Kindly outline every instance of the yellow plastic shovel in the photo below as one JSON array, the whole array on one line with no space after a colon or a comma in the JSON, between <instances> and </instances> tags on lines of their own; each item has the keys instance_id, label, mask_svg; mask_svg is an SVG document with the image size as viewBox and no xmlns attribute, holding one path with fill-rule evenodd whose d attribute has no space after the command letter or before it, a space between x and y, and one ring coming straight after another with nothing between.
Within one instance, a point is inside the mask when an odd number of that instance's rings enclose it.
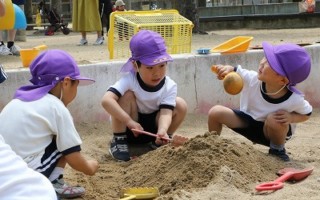
<instances>
[{"instance_id":1,"label":"yellow plastic shovel","mask_svg":"<svg viewBox=\"0 0 320 200\"><path fill-rule=\"evenodd\" d=\"M153 199L160 196L158 188L122 188L120 192L120 200L141 199Z\"/></svg>"}]
</instances>

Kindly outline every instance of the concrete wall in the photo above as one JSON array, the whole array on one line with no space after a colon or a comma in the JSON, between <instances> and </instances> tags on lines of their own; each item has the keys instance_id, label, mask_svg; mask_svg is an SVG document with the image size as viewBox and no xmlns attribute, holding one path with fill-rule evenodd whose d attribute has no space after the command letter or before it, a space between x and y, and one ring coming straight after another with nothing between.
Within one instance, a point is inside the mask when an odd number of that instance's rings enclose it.
<instances>
[{"instance_id":1,"label":"concrete wall","mask_svg":"<svg viewBox=\"0 0 320 200\"><path fill-rule=\"evenodd\" d=\"M316 2L316 9L315 13L299 13L299 3L297 2L295 3L265 4L254 5L234 6L206 7L198 8L198 12L200 24L200 29L204 31L214 30L229 29L251 28L254 29L266 29L289 28L306 28L319 27L320 13L320 2Z\"/></svg>"},{"instance_id":2,"label":"concrete wall","mask_svg":"<svg viewBox=\"0 0 320 200\"><path fill-rule=\"evenodd\" d=\"M223 16L246 15L264 15L285 14L298 14L299 12L299 4L298 2L295 2L291 3L269 4L247 5L232 6L210 7L202 7L198 8L198 14L200 18L204 17ZM320 1L316 2L316 11L314 12L320 12Z\"/></svg>"},{"instance_id":3,"label":"concrete wall","mask_svg":"<svg viewBox=\"0 0 320 200\"><path fill-rule=\"evenodd\" d=\"M264 55L262 50L249 50L248 52L225 55L221 55L218 53L207 55L196 55L192 54L178 55L173 55L174 61L169 64L167 75L178 83L178 95L185 99L188 105L188 113L201 113L206 114L213 105L219 104L228 106L234 108L238 108L239 104L239 95L233 96L227 94L224 90L222 84L210 70L211 65L216 64L228 64L235 65L240 64L245 68L255 70L258 68L259 62ZM108 119L108 115L101 105L101 99L104 94L110 85L117 81L122 76L118 72L125 61L114 61L114 62L80 66L81 74L95 79L96 83L88 86L78 87L78 94L76 98L68 107L73 116L76 121L100 121ZM305 47L312 57L312 69L309 78L297 87L306 94L306 98L315 108L320 108L320 91L318 87L320 83L320 45L313 45ZM30 74L28 68L21 70L7 71L9 79L0 85L0 110L11 100L16 90L19 86L29 84Z\"/></svg>"}]
</instances>

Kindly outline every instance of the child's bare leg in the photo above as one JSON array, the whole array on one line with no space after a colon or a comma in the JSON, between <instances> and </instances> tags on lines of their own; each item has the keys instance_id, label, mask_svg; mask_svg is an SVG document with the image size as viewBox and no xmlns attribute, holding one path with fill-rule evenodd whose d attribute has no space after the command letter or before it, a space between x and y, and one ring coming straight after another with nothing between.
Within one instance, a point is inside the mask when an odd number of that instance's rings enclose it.
<instances>
[{"instance_id":1,"label":"child's bare leg","mask_svg":"<svg viewBox=\"0 0 320 200\"><path fill-rule=\"evenodd\" d=\"M112 117L113 138L111 141L109 151L114 158L121 161L129 161L130 159L129 148L128 149L126 130L126 123L122 122L116 118ZM134 93L131 91L127 91L118 101L118 103L125 113L121 113L123 114L127 113L134 121L138 121L138 110Z\"/></svg>"},{"instance_id":2,"label":"child's bare leg","mask_svg":"<svg viewBox=\"0 0 320 200\"><path fill-rule=\"evenodd\" d=\"M131 91L127 91L118 101L118 102L120 106L134 121L138 121L138 108L136 103L136 99L134 93ZM112 124L113 132L116 133L122 133L126 132L126 124L113 117L112 120Z\"/></svg>"},{"instance_id":3,"label":"child's bare leg","mask_svg":"<svg viewBox=\"0 0 320 200\"><path fill-rule=\"evenodd\" d=\"M275 120L272 113L268 115L264 125L264 135L269 141L270 139L270 145L269 154L276 156L286 162L291 160L290 159L286 152L285 147L285 139L287 134L289 130L289 125L284 125L275 121Z\"/></svg>"},{"instance_id":4,"label":"child's bare leg","mask_svg":"<svg viewBox=\"0 0 320 200\"><path fill-rule=\"evenodd\" d=\"M286 136L289 130L289 125L284 125L275 121L274 117L273 119L273 114L269 114L265 122L264 129L264 134L266 138L270 140L273 144L280 146L280 145L284 145Z\"/></svg>"},{"instance_id":5,"label":"child's bare leg","mask_svg":"<svg viewBox=\"0 0 320 200\"><path fill-rule=\"evenodd\" d=\"M167 132L168 135L172 135L177 129L180 126L184 119L186 115L187 111L187 105L184 99L177 97L176 100L176 106L173 112L172 121L170 126Z\"/></svg>"},{"instance_id":6,"label":"child's bare leg","mask_svg":"<svg viewBox=\"0 0 320 200\"><path fill-rule=\"evenodd\" d=\"M231 109L223 106L218 105L213 107L209 110L208 117L208 127L209 131L215 131L220 135L221 133L223 124L231 128L238 128L245 127L246 125Z\"/></svg>"}]
</instances>

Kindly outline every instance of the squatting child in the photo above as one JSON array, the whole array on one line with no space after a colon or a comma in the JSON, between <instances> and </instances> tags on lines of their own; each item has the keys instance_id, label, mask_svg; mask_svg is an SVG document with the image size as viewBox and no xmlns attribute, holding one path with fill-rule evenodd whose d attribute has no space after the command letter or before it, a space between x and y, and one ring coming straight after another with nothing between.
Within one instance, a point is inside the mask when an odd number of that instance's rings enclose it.
<instances>
[{"instance_id":1,"label":"squatting child","mask_svg":"<svg viewBox=\"0 0 320 200\"><path fill-rule=\"evenodd\" d=\"M43 174L51 181L56 192L61 198L69 198L83 195L86 190L82 187L70 186L65 183L63 177L63 171L67 163L74 169L88 175L94 175L97 171L99 167L99 163L95 160L86 160L81 153L81 139L74 125L72 116L66 106L76 97L78 85L87 85L93 83L94 80L81 76L77 65L74 59L66 52L59 50L49 50L36 57L30 66L30 70L32 77L29 81L34 85L28 85L20 87L16 92L13 100L6 105L0 115L0 132L5 140L16 154L23 158L30 168Z\"/></svg>"},{"instance_id":2,"label":"squatting child","mask_svg":"<svg viewBox=\"0 0 320 200\"><path fill-rule=\"evenodd\" d=\"M153 148L157 148L157 146L167 144L166 140L162 140L162 138L167 138L173 135L184 119L187 112L187 106L185 101L181 98L177 96L177 84L166 75L167 66L167 62L172 60L171 56L166 52L165 40L157 33L149 30L142 30L133 36L130 42L130 49L133 55L122 68L121 72L130 72L109 88L102 100L102 105L107 112L111 115L114 135L110 145L109 153L117 160L126 161L130 160L130 154L128 148L128 143L151 143ZM148 131L157 134L157 138L151 137L146 135L133 133L130 129L136 129Z\"/></svg>"},{"instance_id":3,"label":"squatting child","mask_svg":"<svg viewBox=\"0 0 320 200\"><path fill-rule=\"evenodd\" d=\"M310 57L306 50L299 46L294 44L282 44L273 46L266 42L263 42L263 48L265 56L260 62L258 72L246 70L239 65L235 67L228 65L217 65L218 77L220 79L230 72L235 71L241 75L244 81L244 85L240 99L240 110L232 109L219 105L212 107L208 114L208 125L209 131L216 131L219 135L222 130L222 125L225 125L255 143L261 144L269 147L269 154L276 156L285 161L291 161L285 149L285 142L291 138L295 130L296 124L308 120L312 112L312 106L304 98L304 96L295 86L305 80L309 75L311 68L311 64Z\"/></svg>"},{"instance_id":4,"label":"squatting child","mask_svg":"<svg viewBox=\"0 0 320 200\"><path fill-rule=\"evenodd\" d=\"M0 131L0 199L18 199L33 200L37 199L48 200L56 200L58 199L52 186L48 179L41 174L29 168L22 158L14 153L9 145L5 143ZM3 17L6 13L6 6L3 0L0 0L0 17ZM8 78L0 63L0 83L4 82Z\"/></svg>"}]
</instances>

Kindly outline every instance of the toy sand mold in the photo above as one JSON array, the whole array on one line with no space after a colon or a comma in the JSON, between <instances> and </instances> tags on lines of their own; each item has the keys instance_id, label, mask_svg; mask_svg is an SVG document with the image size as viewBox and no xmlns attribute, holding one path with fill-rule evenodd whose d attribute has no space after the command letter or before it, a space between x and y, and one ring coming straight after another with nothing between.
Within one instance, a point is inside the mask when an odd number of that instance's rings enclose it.
<instances>
[{"instance_id":1,"label":"toy sand mold","mask_svg":"<svg viewBox=\"0 0 320 200\"><path fill-rule=\"evenodd\" d=\"M154 199L160 196L160 194L158 188L122 188L120 192L120 200L140 199Z\"/></svg>"}]
</instances>

